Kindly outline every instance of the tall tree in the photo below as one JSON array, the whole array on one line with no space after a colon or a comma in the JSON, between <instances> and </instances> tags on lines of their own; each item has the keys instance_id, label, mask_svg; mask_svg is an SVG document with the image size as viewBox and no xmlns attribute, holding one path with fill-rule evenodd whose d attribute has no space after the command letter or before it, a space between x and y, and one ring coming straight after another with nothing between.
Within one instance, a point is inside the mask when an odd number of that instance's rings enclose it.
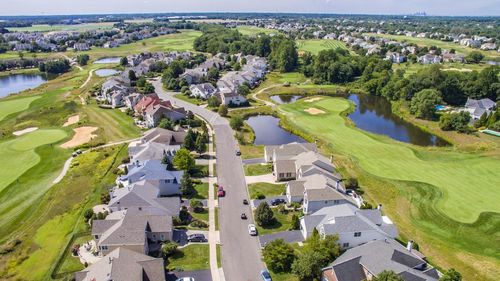
<instances>
[{"instance_id":1,"label":"tall tree","mask_svg":"<svg viewBox=\"0 0 500 281\"><path fill-rule=\"evenodd\" d=\"M287 243L282 239L277 239L267 244L263 250L263 256L267 266L274 272L289 272L294 261L296 257L294 253L294 249Z\"/></svg>"},{"instance_id":2,"label":"tall tree","mask_svg":"<svg viewBox=\"0 0 500 281\"><path fill-rule=\"evenodd\" d=\"M189 172L195 167L195 160L191 155L189 151L189 150L182 148L177 151L173 159L173 163L176 169L181 170L183 170Z\"/></svg>"},{"instance_id":3,"label":"tall tree","mask_svg":"<svg viewBox=\"0 0 500 281\"><path fill-rule=\"evenodd\" d=\"M438 90L432 89L426 89L419 92L413 97L411 101L410 112L420 118L427 119L431 119L434 117L436 110L435 106L442 102L441 96Z\"/></svg>"},{"instance_id":4,"label":"tall tree","mask_svg":"<svg viewBox=\"0 0 500 281\"><path fill-rule=\"evenodd\" d=\"M271 224L275 221L274 215L271 209L267 203L268 202L261 202L257 208L255 212L255 219L258 225L262 226L266 226Z\"/></svg>"}]
</instances>

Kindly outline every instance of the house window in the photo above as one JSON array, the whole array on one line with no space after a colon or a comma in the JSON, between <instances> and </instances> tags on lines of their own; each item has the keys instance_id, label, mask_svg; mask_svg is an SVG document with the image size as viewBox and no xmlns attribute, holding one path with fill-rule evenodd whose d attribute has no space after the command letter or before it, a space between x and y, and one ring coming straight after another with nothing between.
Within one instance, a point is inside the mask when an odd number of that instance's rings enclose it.
<instances>
[{"instance_id":1,"label":"house window","mask_svg":"<svg viewBox=\"0 0 500 281\"><path fill-rule=\"evenodd\" d=\"M284 177L284 173L279 173L279 177L282 178Z\"/></svg>"},{"instance_id":2,"label":"house window","mask_svg":"<svg viewBox=\"0 0 500 281\"><path fill-rule=\"evenodd\" d=\"M108 250L108 246L100 246L101 250Z\"/></svg>"},{"instance_id":3,"label":"house window","mask_svg":"<svg viewBox=\"0 0 500 281\"><path fill-rule=\"evenodd\" d=\"M291 177L292 173L286 173L286 177L289 178Z\"/></svg>"},{"instance_id":4,"label":"house window","mask_svg":"<svg viewBox=\"0 0 500 281\"><path fill-rule=\"evenodd\" d=\"M361 232L355 232L354 235L354 237L360 237L361 236Z\"/></svg>"},{"instance_id":5,"label":"house window","mask_svg":"<svg viewBox=\"0 0 500 281\"><path fill-rule=\"evenodd\" d=\"M142 211L142 207L138 207L138 210L141 211Z\"/></svg>"},{"instance_id":6,"label":"house window","mask_svg":"<svg viewBox=\"0 0 500 281\"><path fill-rule=\"evenodd\" d=\"M166 239L165 238L163 234L162 235L161 233L160 238L162 241Z\"/></svg>"},{"instance_id":7,"label":"house window","mask_svg":"<svg viewBox=\"0 0 500 281\"><path fill-rule=\"evenodd\" d=\"M99 236L98 235L94 235L95 240L96 239L99 239Z\"/></svg>"},{"instance_id":8,"label":"house window","mask_svg":"<svg viewBox=\"0 0 500 281\"><path fill-rule=\"evenodd\" d=\"M349 243L343 243L342 247L344 248L348 248L349 247Z\"/></svg>"}]
</instances>

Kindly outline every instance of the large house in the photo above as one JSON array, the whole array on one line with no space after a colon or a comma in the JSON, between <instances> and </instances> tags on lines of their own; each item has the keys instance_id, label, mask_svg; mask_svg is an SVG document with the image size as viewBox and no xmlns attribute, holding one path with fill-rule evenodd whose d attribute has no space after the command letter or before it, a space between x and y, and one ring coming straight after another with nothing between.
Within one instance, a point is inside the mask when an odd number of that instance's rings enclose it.
<instances>
[{"instance_id":1,"label":"large house","mask_svg":"<svg viewBox=\"0 0 500 281\"><path fill-rule=\"evenodd\" d=\"M216 88L210 83L202 83L204 84L200 84L192 85L190 86L191 96L194 97L203 99L207 99L216 94L217 92L217 88Z\"/></svg>"},{"instance_id":2,"label":"large house","mask_svg":"<svg viewBox=\"0 0 500 281\"><path fill-rule=\"evenodd\" d=\"M107 255L95 263L84 269L82 271L76 272L74 276L76 281L95 281L100 280L127 281L131 280L144 281L166 281L163 258L155 258L121 247L119 247L112 251Z\"/></svg>"},{"instance_id":3,"label":"large house","mask_svg":"<svg viewBox=\"0 0 500 281\"><path fill-rule=\"evenodd\" d=\"M152 128L156 127L160 123L161 119L165 118L169 119L174 122L187 118L187 111L183 108L175 108L171 106L169 102L162 101L158 104L152 104L147 107L144 112L143 116L145 123L148 128Z\"/></svg>"},{"instance_id":4,"label":"large house","mask_svg":"<svg viewBox=\"0 0 500 281\"><path fill-rule=\"evenodd\" d=\"M101 99L106 101L114 108L123 106L125 97L131 92L131 89L125 80L120 77L111 77L102 84L101 89Z\"/></svg>"},{"instance_id":5,"label":"large house","mask_svg":"<svg viewBox=\"0 0 500 281\"><path fill-rule=\"evenodd\" d=\"M143 210L140 208L136 209L134 208L111 213L103 220L94 220L92 224L92 235L96 243L100 255L106 255L112 251L120 247L142 254L147 254L154 249L158 248L160 243L167 240L172 240L173 227L172 216L161 209L155 209Z\"/></svg>"},{"instance_id":6,"label":"large house","mask_svg":"<svg viewBox=\"0 0 500 281\"><path fill-rule=\"evenodd\" d=\"M149 159L155 159L162 160L166 155L170 158L174 156L176 152L180 149L185 137L187 133L183 131L176 132L160 128L156 128L149 131L140 141L132 142L130 143L128 149L131 162L132 161L137 161L143 162Z\"/></svg>"},{"instance_id":7,"label":"large house","mask_svg":"<svg viewBox=\"0 0 500 281\"><path fill-rule=\"evenodd\" d=\"M348 250L322 271L322 281L356 281L371 280L383 271L388 270L393 271L405 281L437 281L439 278L439 272L428 264L425 260L422 254L412 249L411 241L406 248L393 239L372 241Z\"/></svg>"},{"instance_id":8,"label":"large house","mask_svg":"<svg viewBox=\"0 0 500 281\"><path fill-rule=\"evenodd\" d=\"M264 149L264 158L265 162L272 163L274 175L277 181L296 178L295 171L295 163L292 158L304 152L312 151L315 152L318 150L315 144L307 143L297 143L292 143L281 145L266 146Z\"/></svg>"},{"instance_id":9,"label":"large house","mask_svg":"<svg viewBox=\"0 0 500 281\"><path fill-rule=\"evenodd\" d=\"M496 106L495 102L488 98L481 99L479 100L468 98L468 99L465 105L465 110L470 113L471 117L475 120L479 119L484 113L488 114L493 111Z\"/></svg>"},{"instance_id":10,"label":"large house","mask_svg":"<svg viewBox=\"0 0 500 281\"><path fill-rule=\"evenodd\" d=\"M127 175L119 176L116 182L118 186L128 187L133 184L148 182L154 183L159 188L161 196L180 194L180 181L183 175L184 171L169 171L161 162L161 160L155 159L145 160L143 163L136 160L127 166L128 171Z\"/></svg>"},{"instance_id":11,"label":"large house","mask_svg":"<svg viewBox=\"0 0 500 281\"><path fill-rule=\"evenodd\" d=\"M438 64L442 62L442 58L439 56L431 54L428 54L421 56L417 58L417 61L423 64Z\"/></svg>"},{"instance_id":12,"label":"large house","mask_svg":"<svg viewBox=\"0 0 500 281\"><path fill-rule=\"evenodd\" d=\"M194 84L198 84L204 82L208 73L207 70L200 68L197 68L193 69L186 69L184 73L180 75L180 78L185 79L188 84L190 85Z\"/></svg>"},{"instance_id":13,"label":"large house","mask_svg":"<svg viewBox=\"0 0 500 281\"><path fill-rule=\"evenodd\" d=\"M332 235L338 235L339 239L339 243L343 249L355 247L369 242L373 240L383 240L389 238L395 239L399 234L396 227L388 217L382 215L381 208L375 209L360 209L350 204L342 204L338 205L325 207L309 215L305 216L300 219L300 229L305 240L313 233L316 228L321 236Z\"/></svg>"}]
</instances>

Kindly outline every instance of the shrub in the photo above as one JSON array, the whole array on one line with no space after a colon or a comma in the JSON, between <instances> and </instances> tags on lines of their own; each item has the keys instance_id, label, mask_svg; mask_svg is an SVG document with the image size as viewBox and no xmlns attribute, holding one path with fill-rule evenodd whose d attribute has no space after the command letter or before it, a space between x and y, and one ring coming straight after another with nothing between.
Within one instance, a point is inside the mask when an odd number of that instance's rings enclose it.
<instances>
[{"instance_id":1,"label":"shrub","mask_svg":"<svg viewBox=\"0 0 500 281\"><path fill-rule=\"evenodd\" d=\"M165 258L170 256L176 252L178 247L178 244L172 241L167 241L161 244L161 252L163 256Z\"/></svg>"},{"instance_id":2,"label":"shrub","mask_svg":"<svg viewBox=\"0 0 500 281\"><path fill-rule=\"evenodd\" d=\"M255 219L259 226L266 226L271 225L274 221L275 220L274 215L271 209L267 203L268 202L261 202L257 208L256 210L256 214Z\"/></svg>"},{"instance_id":3,"label":"shrub","mask_svg":"<svg viewBox=\"0 0 500 281\"><path fill-rule=\"evenodd\" d=\"M358 187L358 180L355 178L348 178L345 185L347 187L345 188L352 189L357 189Z\"/></svg>"},{"instance_id":4,"label":"shrub","mask_svg":"<svg viewBox=\"0 0 500 281\"><path fill-rule=\"evenodd\" d=\"M235 116L231 118L230 123L231 128L235 130L240 130L243 125L244 125L243 120L240 116Z\"/></svg>"},{"instance_id":5,"label":"shrub","mask_svg":"<svg viewBox=\"0 0 500 281\"><path fill-rule=\"evenodd\" d=\"M255 195L256 199L262 200L266 198L265 195L259 192L258 191Z\"/></svg>"},{"instance_id":6,"label":"shrub","mask_svg":"<svg viewBox=\"0 0 500 281\"><path fill-rule=\"evenodd\" d=\"M84 212L84 218L85 222L88 222L92 217L94 213L92 209L86 209Z\"/></svg>"},{"instance_id":7,"label":"shrub","mask_svg":"<svg viewBox=\"0 0 500 281\"><path fill-rule=\"evenodd\" d=\"M192 199L190 202L190 206L195 213L199 213L203 212L204 208L202 203L201 201L196 199Z\"/></svg>"},{"instance_id":8,"label":"shrub","mask_svg":"<svg viewBox=\"0 0 500 281\"><path fill-rule=\"evenodd\" d=\"M203 228L207 228L208 226L208 224L203 221L199 220L195 220L190 224L192 227Z\"/></svg>"}]
</instances>

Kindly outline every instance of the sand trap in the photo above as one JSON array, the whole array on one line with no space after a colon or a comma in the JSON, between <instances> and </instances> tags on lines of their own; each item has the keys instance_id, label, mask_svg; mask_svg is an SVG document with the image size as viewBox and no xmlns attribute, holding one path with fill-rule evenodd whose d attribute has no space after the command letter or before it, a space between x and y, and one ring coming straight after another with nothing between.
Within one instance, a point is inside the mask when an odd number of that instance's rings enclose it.
<instances>
[{"instance_id":1,"label":"sand trap","mask_svg":"<svg viewBox=\"0 0 500 281\"><path fill-rule=\"evenodd\" d=\"M313 98L305 100L305 102L310 103L323 99L320 97L316 97L314 98Z\"/></svg>"},{"instance_id":2,"label":"sand trap","mask_svg":"<svg viewBox=\"0 0 500 281\"><path fill-rule=\"evenodd\" d=\"M13 132L14 135L16 136L20 136L25 134L28 133L38 130L38 127L31 127L21 130Z\"/></svg>"},{"instance_id":3,"label":"sand trap","mask_svg":"<svg viewBox=\"0 0 500 281\"><path fill-rule=\"evenodd\" d=\"M63 127L65 127L78 123L80 119L79 116L80 115L73 115L75 116L70 116L67 121L63 124Z\"/></svg>"},{"instance_id":4,"label":"sand trap","mask_svg":"<svg viewBox=\"0 0 500 281\"><path fill-rule=\"evenodd\" d=\"M324 114L326 113L322 110L315 108L307 108L309 109L305 109L304 111L312 115Z\"/></svg>"},{"instance_id":5,"label":"sand trap","mask_svg":"<svg viewBox=\"0 0 500 281\"><path fill-rule=\"evenodd\" d=\"M72 148L86 143L93 139L93 138L97 136L98 135L91 134L99 128L95 127L80 127L73 129L75 132L75 134L71 140L61 145L62 148Z\"/></svg>"}]
</instances>

